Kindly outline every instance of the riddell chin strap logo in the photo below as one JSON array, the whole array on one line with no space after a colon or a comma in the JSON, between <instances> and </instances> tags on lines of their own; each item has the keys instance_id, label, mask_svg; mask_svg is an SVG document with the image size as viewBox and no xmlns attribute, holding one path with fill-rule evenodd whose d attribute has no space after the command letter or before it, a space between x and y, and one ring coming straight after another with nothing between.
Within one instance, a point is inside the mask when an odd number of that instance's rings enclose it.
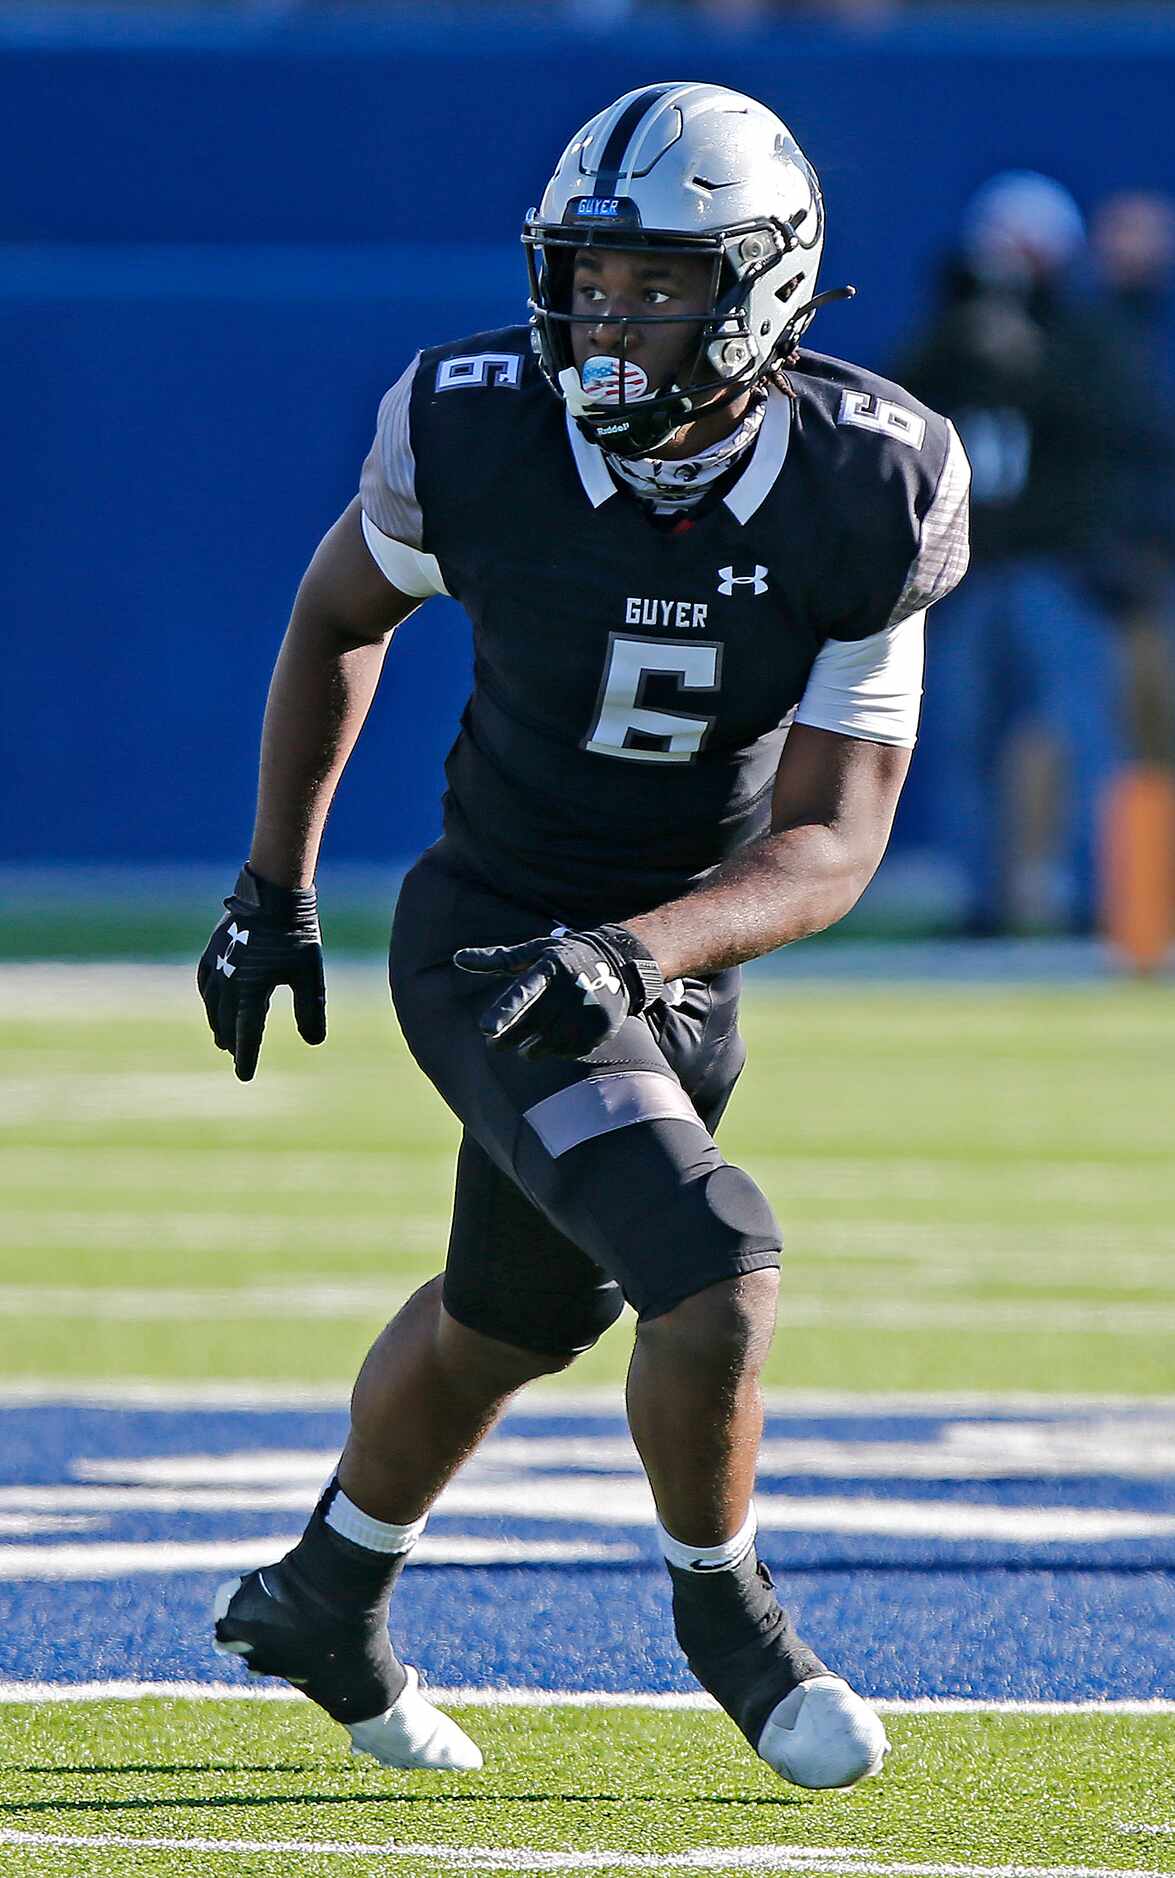
<instances>
[{"instance_id":1,"label":"riddell chin strap logo","mask_svg":"<svg viewBox=\"0 0 1175 1878\"><path fill-rule=\"evenodd\" d=\"M752 574L735 575L733 566L728 566L719 570L719 581L718 592L724 597L732 597L735 588L750 587L756 596L768 592L767 567L757 563Z\"/></svg>"},{"instance_id":2,"label":"riddell chin strap logo","mask_svg":"<svg viewBox=\"0 0 1175 1878\"><path fill-rule=\"evenodd\" d=\"M225 954L217 956L216 969L231 978L237 968L231 961L233 953L238 945L247 945L249 941L249 929L240 929L234 920L227 929L228 946Z\"/></svg>"}]
</instances>

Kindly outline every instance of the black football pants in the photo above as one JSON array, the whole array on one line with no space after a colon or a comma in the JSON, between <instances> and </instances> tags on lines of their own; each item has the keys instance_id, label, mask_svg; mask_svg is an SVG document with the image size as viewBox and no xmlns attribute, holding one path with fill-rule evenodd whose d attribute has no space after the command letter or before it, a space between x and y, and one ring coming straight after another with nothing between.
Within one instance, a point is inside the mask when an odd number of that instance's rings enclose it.
<instances>
[{"instance_id":1,"label":"black football pants","mask_svg":"<svg viewBox=\"0 0 1175 1878\"><path fill-rule=\"evenodd\" d=\"M518 943L548 929L543 919L450 866L441 847L428 852L405 879L397 906L389 958L393 1001L411 1052L464 1126L444 1287L445 1306L456 1320L488 1336L543 1353L565 1355L588 1348L630 1302L641 1318L659 1317L689 1296L734 1275L779 1265L781 1234L768 1202L748 1175L725 1161L712 1137L746 1058L737 1023L739 971L682 981L680 1001L647 1020L630 1018L611 1042L584 1059L528 1059L514 1050L489 1051L477 1019L495 994L495 981L458 971L450 962L457 947Z\"/></svg>"}]
</instances>

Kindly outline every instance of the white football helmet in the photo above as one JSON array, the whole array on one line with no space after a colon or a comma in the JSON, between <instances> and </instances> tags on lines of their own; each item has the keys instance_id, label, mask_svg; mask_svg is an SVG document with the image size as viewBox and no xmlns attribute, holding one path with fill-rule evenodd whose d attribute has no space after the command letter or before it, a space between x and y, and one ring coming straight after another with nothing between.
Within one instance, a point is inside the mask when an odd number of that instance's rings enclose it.
<instances>
[{"instance_id":1,"label":"white football helmet","mask_svg":"<svg viewBox=\"0 0 1175 1878\"><path fill-rule=\"evenodd\" d=\"M728 402L792 353L821 303L853 291L814 295L824 236L823 202L815 173L782 120L755 100L719 86L699 83L663 83L628 93L589 122L571 141L522 233L531 277L532 341L546 376L589 438L622 455L649 455L700 408ZM620 367L606 383L583 385L571 351L571 285L575 252L587 246L632 251L654 246L713 258L709 313L704 316L696 353L676 383L634 397L628 385L644 378L626 365L624 340L629 326L673 319L697 325L697 316L647 314L621 320Z\"/></svg>"}]
</instances>

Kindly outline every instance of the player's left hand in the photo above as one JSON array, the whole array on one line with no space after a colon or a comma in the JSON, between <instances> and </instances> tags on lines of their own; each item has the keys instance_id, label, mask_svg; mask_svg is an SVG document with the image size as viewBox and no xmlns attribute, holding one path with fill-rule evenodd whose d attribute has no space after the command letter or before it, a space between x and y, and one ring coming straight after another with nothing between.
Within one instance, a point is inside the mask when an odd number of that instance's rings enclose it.
<instances>
[{"instance_id":1,"label":"player's left hand","mask_svg":"<svg viewBox=\"0 0 1175 1878\"><path fill-rule=\"evenodd\" d=\"M483 1012L479 1025L491 1049L514 1048L531 1057L551 1054L575 1058L585 1056L615 1035L627 1017L642 1013L664 995L664 981L654 956L626 926L607 925L585 932L557 929L554 934L517 945L465 948L454 954L454 962L461 970L513 980Z\"/></svg>"}]
</instances>

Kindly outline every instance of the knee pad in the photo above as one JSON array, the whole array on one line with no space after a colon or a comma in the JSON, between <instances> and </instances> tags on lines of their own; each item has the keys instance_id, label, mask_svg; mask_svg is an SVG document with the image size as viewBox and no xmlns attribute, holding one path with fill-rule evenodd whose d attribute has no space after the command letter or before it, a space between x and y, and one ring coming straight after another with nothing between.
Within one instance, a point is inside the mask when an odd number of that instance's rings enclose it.
<instances>
[{"instance_id":1,"label":"knee pad","mask_svg":"<svg viewBox=\"0 0 1175 1878\"><path fill-rule=\"evenodd\" d=\"M770 1204L754 1180L744 1170L719 1159L719 1164L695 1182L687 1183L667 1222L677 1250L671 1245L668 1265L659 1265L645 1300L636 1307L641 1321L663 1315L676 1305L717 1283L760 1269L778 1269L783 1235Z\"/></svg>"},{"instance_id":2,"label":"knee pad","mask_svg":"<svg viewBox=\"0 0 1175 1878\"><path fill-rule=\"evenodd\" d=\"M766 1197L753 1179L742 1169L724 1161L705 1178L705 1205L714 1225L739 1252L767 1245L778 1251L782 1244L781 1228Z\"/></svg>"},{"instance_id":3,"label":"knee pad","mask_svg":"<svg viewBox=\"0 0 1175 1878\"><path fill-rule=\"evenodd\" d=\"M780 1227L764 1194L745 1171L726 1162L712 1139L700 1129L671 1119L644 1124L610 1138L607 1168L583 1182L585 1215L590 1213L593 1257L618 1280L641 1320L662 1315L687 1298L719 1282L757 1269L778 1267L782 1239Z\"/></svg>"},{"instance_id":4,"label":"knee pad","mask_svg":"<svg viewBox=\"0 0 1175 1878\"><path fill-rule=\"evenodd\" d=\"M677 1204L668 1211L666 1224L670 1238L668 1265L658 1262L644 1301L636 1306L641 1322L663 1315L679 1303L717 1283L760 1269L778 1269L783 1235L770 1204L755 1181L745 1171L718 1158L718 1164L700 1178L683 1186Z\"/></svg>"}]
</instances>

